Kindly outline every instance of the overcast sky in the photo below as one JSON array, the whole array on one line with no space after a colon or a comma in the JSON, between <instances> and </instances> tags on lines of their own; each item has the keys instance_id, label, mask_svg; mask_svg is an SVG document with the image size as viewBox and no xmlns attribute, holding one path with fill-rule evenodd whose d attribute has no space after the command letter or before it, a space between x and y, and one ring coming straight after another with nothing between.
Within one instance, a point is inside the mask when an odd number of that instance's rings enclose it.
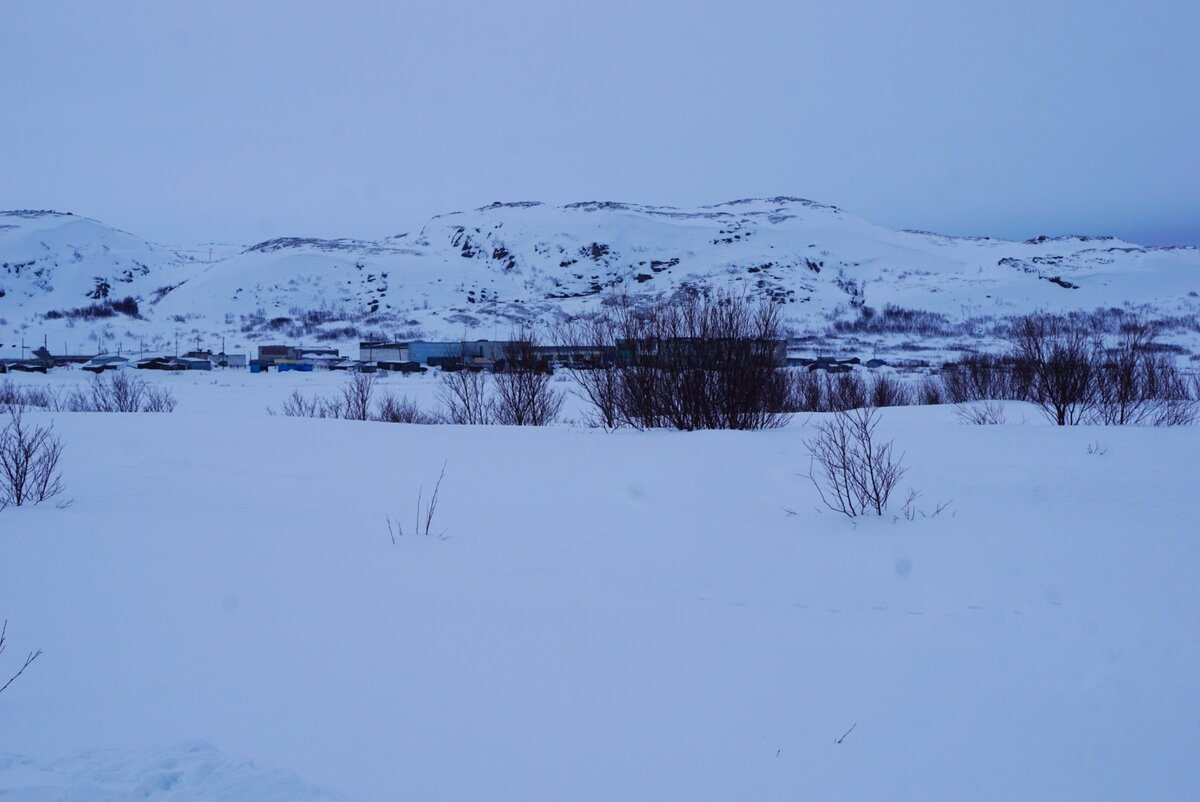
<instances>
[{"instance_id":1,"label":"overcast sky","mask_svg":"<svg viewBox=\"0 0 1200 802\"><path fill-rule=\"evenodd\" d=\"M416 228L430 215L502 200L617 200L686 206L788 193L827 202L886 226L1022 238L1042 233L1110 233L1150 244L1200 244L1200 4L1193 2L899 0L794 2L671 0L341 2L169 2L162 0L7 2L0 18L0 208L53 208L90 216L158 241L181 244L212 240L248 243L279 235L378 237Z\"/></svg>"}]
</instances>

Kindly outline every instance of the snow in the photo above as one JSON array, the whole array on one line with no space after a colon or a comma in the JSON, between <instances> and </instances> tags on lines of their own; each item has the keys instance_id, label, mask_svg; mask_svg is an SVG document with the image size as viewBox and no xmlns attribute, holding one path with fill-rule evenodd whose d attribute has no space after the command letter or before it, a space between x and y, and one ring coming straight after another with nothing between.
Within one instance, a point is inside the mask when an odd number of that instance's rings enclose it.
<instances>
[{"instance_id":1,"label":"snow","mask_svg":"<svg viewBox=\"0 0 1200 802\"><path fill-rule=\"evenodd\" d=\"M262 802L335 802L345 797L303 783L292 773L260 768L249 761L229 759L204 741L189 741L170 747L140 751L93 750L46 765L18 756L0 755L0 796L32 802L119 802L132 799L178 802L236 802L251 800Z\"/></svg>"},{"instance_id":2,"label":"snow","mask_svg":"<svg viewBox=\"0 0 1200 802\"><path fill-rule=\"evenodd\" d=\"M650 432L401 425L271 417L263 409L297 387L334 390L330 375L215 373L203 378L164 376L181 400L172 414L29 413L63 435L67 509L50 504L0 512L0 614L10 622L1 672L29 648L46 652L0 699L0 752L33 757L0 757L0 797L16 799L324 799L322 787L358 800L822 799L839 800L1193 799L1199 780L1200 658L1200 527L1191 501L1200 439L1198 429L1050 427L1028 406L1009 404L1006 426L964 426L949 407L885 409L881 430L897 441L926 515L950 500L940 516L847 520L819 507L802 442L822 416L798 416L784 429L766 432ZM414 536L409 525L445 464L432 535ZM392 544L386 518L403 521L407 534Z\"/></svg>"}]
</instances>

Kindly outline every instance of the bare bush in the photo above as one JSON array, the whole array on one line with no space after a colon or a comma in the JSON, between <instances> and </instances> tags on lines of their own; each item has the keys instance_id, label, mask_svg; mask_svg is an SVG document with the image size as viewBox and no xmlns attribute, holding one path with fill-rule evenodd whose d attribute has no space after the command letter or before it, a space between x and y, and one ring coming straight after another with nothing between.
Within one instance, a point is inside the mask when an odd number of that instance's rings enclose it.
<instances>
[{"instance_id":1,"label":"bare bush","mask_svg":"<svg viewBox=\"0 0 1200 802\"><path fill-rule=\"evenodd\" d=\"M504 351L502 364L498 364L494 379L496 391L495 404L495 422L506 425L544 426L556 421L564 402L564 395L551 385L552 372L546 360L538 353L536 340L531 331L523 328L514 333Z\"/></svg>"},{"instance_id":2,"label":"bare bush","mask_svg":"<svg viewBox=\"0 0 1200 802\"><path fill-rule=\"evenodd\" d=\"M28 653L21 666L0 688L0 693L3 693L16 679L20 677L27 668L37 659L42 655L43 651L39 649ZM0 655L2 655L7 645L7 619L0 626Z\"/></svg>"},{"instance_id":3,"label":"bare bush","mask_svg":"<svg viewBox=\"0 0 1200 802\"><path fill-rule=\"evenodd\" d=\"M802 370L795 370L792 375L792 391L791 395L794 411L801 412L815 412L828 411L825 395L825 384L822 378L816 371Z\"/></svg>"},{"instance_id":4,"label":"bare bush","mask_svg":"<svg viewBox=\"0 0 1200 802\"><path fill-rule=\"evenodd\" d=\"M419 489L416 507L416 514L413 532L417 535L429 536L437 508L440 495L440 487L445 475L446 464L444 463L429 498L428 502L423 503L423 486ZM402 524L398 519L394 521L389 515L386 520L391 543L396 544L399 538L404 536L405 532ZM445 532L437 534L440 539L445 539Z\"/></svg>"},{"instance_id":5,"label":"bare bush","mask_svg":"<svg viewBox=\"0 0 1200 802\"><path fill-rule=\"evenodd\" d=\"M0 432L0 509L10 505L38 504L60 494L63 490L61 475L58 469L63 447L61 439L53 433L53 427L33 425L27 422L21 409L15 406L9 408L6 425Z\"/></svg>"},{"instance_id":6,"label":"bare bush","mask_svg":"<svg viewBox=\"0 0 1200 802\"><path fill-rule=\"evenodd\" d=\"M362 421L371 419L375 381L375 374L356 372L351 374L341 391L341 396L336 415L329 416Z\"/></svg>"},{"instance_id":7,"label":"bare bush","mask_svg":"<svg viewBox=\"0 0 1200 802\"><path fill-rule=\"evenodd\" d=\"M320 418L328 417L328 402L318 397L308 398L298 390L293 390L289 397L281 405L281 413L286 416L293 417ZM273 410L267 410L273 414Z\"/></svg>"},{"instance_id":8,"label":"bare bush","mask_svg":"<svg viewBox=\"0 0 1200 802\"><path fill-rule=\"evenodd\" d=\"M784 425L792 401L789 377L784 367L785 348L779 307L770 303L755 305L742 296L719 292L708 295L688 291L668 300L641 303L625 295L605 299L605 314L584 323L566 327L567 345L580 350L614 354L612 363L570 369L585 397L596 406L596 419L607 427L702 429L763 429Z\"/></svg>"},{"instance_id":9,"label":"bare bush","mask_svg":"<svg viewBox=\"0 0 1200 802\"><path fill-rule=\"evenodd\" d=\"M938 377L926 376L922 379L920 386L916 389L914 397L915 403L923 405L939 405L945 403L946 399L945 385Z\"/></svg>"},{"instance_id":10,"label":"bare bush","mask_svg":"<svg viewBox=\"0 0 1200 802\"><path fill-rule=\"evenodd\" d=\"M165 413L174 411L177 401L168 388L149 386L146 390L142 404L141 411L155 413Z\"/></svg>"},{"instance_id":11,"label":"bare bush","mask_svg":"<svg viewBox=\"0 0 1200 802\"><path fill-rule=\"evenodd\" d=\"M392 423L427 424L435 422L433 418L419 408L416 402L404 396L398 397L386 392L377 403L374 420Z\"/></svg>"},{"instance_id":12,"label":"bare bush","mask_svg":"<svg viewBox=\"0 0 1200 802\"><path fill-rule=\"evenodd\" d=\"M356 373L351 375L335 398L308 397L296 389L280 406L280 414L291 417L346 419L351 420L425 424L437 422L433 417L421 411L415 402L403 396L397 397L388 392L376 398L376 381L371 374ZM273 409L268 408L270 414L275 414Z\"/></svg>"},{"instance_id":13,"label":"bare bush","mask_svg":"<svg viewBox=\"0 0 1200 802\"><path fill-rule=\"evenodd\" d=\"M467 425L487 425L493 423L495 418L495 406L489 392L489 378L487 373L466 369L443 371L436 395L442 406L442 417L447 423Z\"/></svg>"},{"instance_id":14,"label":"bare bush","mask_svg":"<svg viewBox=\"0 0 1200 802\"><path fill-rule=\"evenodd\" d=\"M116 370L107 375L103 374L93 377L86 389L78 389L66 396L60 406L68 412L98 412L121 413L144 412L173 412L177 402L172 392L166 388L154 387L144 379L121 370Z\"/></svg>"},{"instance_id":15,"label":"bare bush","mask_svg":"<svg viewBox=\"0 0 1200 802\"><path fill-rule=\"evenodd\" d=\"M1091 334L1051 316L1028 316L1018 320L1014 325L1012 340L1013 355L1017 363L1028 371L1030 379L1029 400L1035 404L1057 425L1074 425L1085 422L1099 401L1099 373L1096 356L1097 342Z\"/></svg>"},{"instance_id":16,"label":"bare bush","mask_svg":"<svg viewBox=\"0 0 1200 802\"><path fill-rule=\"evenodd\" d=\"M958 363L948 366L943 370L941 378L947 399L952 403L960 404L983 400L1023 400L1028 394L1028 382L1025 376L1028 372L1014 360L985 353L964 355Z\"/></svg>"},{"instance_id":17,"label":"bare bush","mask_svg":"<svg viewBox=\"0 0 1200 802\"><path fill-rule=\"evenodd\" d=\"M1196 405L1186 381L1169 358L1159 353L1156 347L1157 329L1135 317L1125 322L1116 345L1098 354L1095 422L1110 425L1142 424L1161 425L1183 425L1192 423L1196 418Z\"/></svg>"},{"instance_id":18,"label":"bare bush","mask_svg":"<svg viewBox=\"0 0 1200 802\"><path fill-rule=\"evenodd\" d=\"M943 371L942 378L949 400L958 404L1001 399L1026 400L1036 404L1056 425L1096 424L1113 425L1185 425L1200 418L1196 397L1172 361L1156 343L1158 328L1133 314L1098 313L1028 316L1016 320L1008 331L1012 346L1009 355L999 357L986 354L971 355ZM960 410L960 415L971 422L994 423L990 407L977 404Z\"/></svg>"},{"instance_id":19,"label":"bare bush","mask_svg":"<svg viewBox=\"0 0 1200 802\"><path fill-rule=\"evenodd\" d=\"M1001 425L1006 423L1006 416L1003 404L996 401L981 401L958 405L955 411L957 416L965 423L976 425Z\"/></svg>"},{"instance_id":20,"label":"bare bush","mask_svg":"<svg viewBox=\"0 0 1200 802\"><path fill-rule=\"evenodd\" d=\"M32 407L48 409L56 409L59 404L59 394L45 387L35 387L19 385L9 379L0 383L0 409L6 409L10 407Z\"/></svg>"},{"instance_id":21,"label":"bare bush","mask_svg":"<svg viewBox=\"0 0 1200 802\"><path fill-rule=\"evenodd\" d=\"M904 406L912 404L911 392L908 386L890 374L880 373L874 377L870 389L870 405L876 407Z\"/></svg>"},{"instance_id":22,"label":"bare bush","mask_svg":"<svg viewBox=\"0 0 1200 802\"><path fill-rule=\"evenodd\" d=\"M880 311L868 306L860 306L858 319L847 321L839 320L834 323L834 331L838 333L869 333L873 334L896 333L919 334L926 337L939 336L947 336L956 332L946 315L922 310L908 309L889 304Z\"/></svg>"},{"instance_id":23,"label":"bare bush","mask_svg":"<svg viewBox=\"0 0 1200 802\"><path fill-rule=\"evenodd\" d=\"M805 441L811 457L809 476L822 502L831 509L852 518L871 513L882 515L893 491L906 470L901 466L902 457L894 454L893 441L878 442L875 434L879 415L874 407L866 407L835 413L817 426L817 436Z\"/></svg>"},{"instance_id":24,"label":"bare bush","mask_svg":"<svg viewBox=\"0 0 1200 802\"><path fill-rule=\"evenodd\" d=\"M866 383L858 373L852 371L826 376L826 411L843 411L861 408L868 404L868 389Z\"/></svg>"},{"instance_id":25,"label":"bare bush","mask_svg":"<svg viewBox=\"0 0 1200 802\"><path fill-rule=\"evenodd\" d=\"M579 356L568 361L565 368L577 385L581 396L593 406L585 419L591 425L611 430L625 424L621 411L622 374L615 362L614 321L610 317L579 318L560 324L554 335L558 342L576 350Z\"/></svg>"}]
</instances>

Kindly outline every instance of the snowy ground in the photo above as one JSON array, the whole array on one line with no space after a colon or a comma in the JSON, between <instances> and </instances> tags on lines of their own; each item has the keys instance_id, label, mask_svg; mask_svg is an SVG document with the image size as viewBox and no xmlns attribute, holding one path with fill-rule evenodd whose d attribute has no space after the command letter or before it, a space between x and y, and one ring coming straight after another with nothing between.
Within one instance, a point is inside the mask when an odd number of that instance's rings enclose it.
<instances>
[{"instance_id":1,"label":"snowy ground","mask_svg":"<svg viewBox=\"0 0 1200 802\"><path fill-rule=\"evenodd\" d=\"M0 512L0 616L10 620L2 674L30 648L46 652L0 699L0 799L208 799L513 800L868 800L1195 799L1200 782L1200 582L1200 520L1193 503L1200 429L1053 428L1028 407L1009 405L1009 426L961 425L950 408L902 408L883 413L926 511L953 499L940 517L851 522L819 508L802 444L817 418L799 417L785 430L755 433L604 432L564 426L541 430L381 424L268 417L294 384L336 390L336 376L167 375L181 402L170 415L46 414L66 441L63 469L71 504ZM444 463L446 474L431 536L411 534L419 490L426 496ZM389 385L431 399L432 381L391 377ZM403 520L408 533L393 545L386 517Z\"/></svg>"}]
</instances>

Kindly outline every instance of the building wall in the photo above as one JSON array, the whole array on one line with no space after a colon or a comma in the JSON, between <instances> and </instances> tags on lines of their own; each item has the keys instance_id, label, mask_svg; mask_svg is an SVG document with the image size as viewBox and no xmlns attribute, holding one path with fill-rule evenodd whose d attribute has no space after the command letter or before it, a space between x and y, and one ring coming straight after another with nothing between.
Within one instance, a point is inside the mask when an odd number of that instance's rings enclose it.
<instances>
[{"instance_id":1,"label":"building wall","mask_svg":"<svg viewBox=\"0 0 1200 802\"><path fill-rule=\"evenodd\" d=\"M409 361L410 346L406 344L387 344L379 346L359 346L359 361L379 361L400 362Z\"/></svg>"}]
</instances>

